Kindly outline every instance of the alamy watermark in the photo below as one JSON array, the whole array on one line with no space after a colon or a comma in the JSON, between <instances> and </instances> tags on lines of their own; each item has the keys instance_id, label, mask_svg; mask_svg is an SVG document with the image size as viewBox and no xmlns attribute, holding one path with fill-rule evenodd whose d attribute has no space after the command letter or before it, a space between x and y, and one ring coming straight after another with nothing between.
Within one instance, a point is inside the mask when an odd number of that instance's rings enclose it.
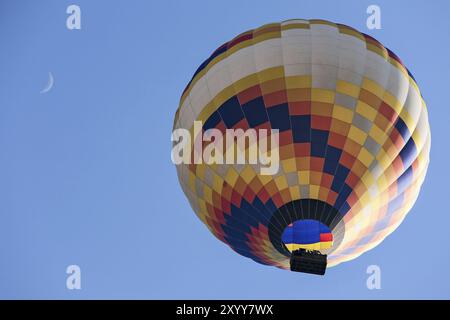
<instances>
[{"instance_id":1,"label":"alamy watermark","mask_svg":"<svg viewBox=\"0 0 450 320\"><path fill-rule=\"evenodd\" d=\"M273 175L277 173L279 169L279 129L258 129L250 128L245 130L241 129L226 129L224 134L221 130L214 128L203 131L203 126L201 121L194 121L193 135L190 130L182 128L175 129L172 133L171 140L174 144L172 149L171 156L172 162L177 165L182 164L249 164L260 165L260 175Z\"/></svg>"},{"instance_id":2,"label":"alamy watermark","mask_svg":"<svg viewBox=\"0 0 450 320\"><path fill-rule=\"evenodd\" d=\"M366 12L369 15L366 21L366 25L369 30L377 29L381 29L381 10L379 6L375 5L371 4L373 5L368 6Z\"/></svg>"},{"instance_id":3,"label":"alamy watermark","mask_svg":"<svg viewBox=\"0 0 450 320\"><path fill-rule=\"evenodd\" d=\"M72 30L80 30L81 28L81 10L79 6L74 4L67 6L66 13L70 15L66 18L66 25L67 29Z\"/></svg>"},{"instance_id":4,"label":"alamy watermark","mask_svg":"<svg viewBox=\"0 0 450 320\"><path fill-rule=\"evenodd\" d=\"M69 265L66 269L66 273L69 275L66 280L66 288L70 290L75 290L73 289L80 290L81 288L81 268L77 265Z\"/></svg>"},{"instance_id":5,"label":"alamy watermark","mask_svg":"<svg viewBox=\"0 0 450 320\"><path fill-rule=\"evenodd\" d=\"M377 265L369 265L366 270L366 273L370 275L367 279L366 284L367 288L370 290L379 289L377 290L381 289L381 268Z\"/></svg>"}]
</instances>

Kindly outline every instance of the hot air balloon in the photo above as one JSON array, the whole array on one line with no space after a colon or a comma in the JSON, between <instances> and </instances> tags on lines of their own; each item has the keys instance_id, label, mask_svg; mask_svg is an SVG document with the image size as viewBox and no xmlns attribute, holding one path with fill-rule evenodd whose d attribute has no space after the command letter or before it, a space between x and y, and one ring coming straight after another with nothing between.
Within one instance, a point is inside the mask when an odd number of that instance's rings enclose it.
<instances>
[{"instance_id":1,"label":"hot air balloon","mask_svg":"<svg viewBox=\"0 0 450 320\"><path fill-rule=\"evenodd\" d=\"M353 259L378 245L399 226L416 201L428 167L430 147L430 132L426 106L414 77L397 56L375 39L348 26L321 20L296 20L268 24L243 33L219 47L200 65L182 94L174 121L174 129L184 128L195 135L189 143L193 146L202 134L214 128L222 132L228 129L277 129L279 141L279 170L273 175L261 175L261 163L181 163L176 166L180 184L194 212L216 237L238 253L259 263L295 271L324 274L325 269ZM196 120L203 125L196 135L193 129Z\"/></svg>"}]
</instances>

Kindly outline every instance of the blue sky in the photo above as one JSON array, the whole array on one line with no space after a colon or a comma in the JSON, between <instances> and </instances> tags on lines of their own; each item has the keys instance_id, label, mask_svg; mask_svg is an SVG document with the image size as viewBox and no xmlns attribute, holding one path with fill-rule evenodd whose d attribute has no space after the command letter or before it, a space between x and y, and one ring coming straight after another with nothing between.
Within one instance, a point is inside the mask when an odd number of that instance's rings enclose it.
<instances>
[{"instance_id":1,"label":"blue sky","mask_svg":"<svg viewBox=\"0 0 450 320\"><path fill-rule=\"evenodd\" d=\"M11 1L1 0L0 8L0 298L60 298L64 299L95 298L200 298L335 299L450 298L450 254L447 246L450 217L448 198L449 119L450 47L450 2L438 0L431 5L421 1L333 1L86 1ZM428 106L432 133L431 164L418 201L401 226L379 246L355 260L327 270L325 277L294 273L260 265L237 254L213 237L192 211L178 184L175 168L170 159L172 121L182 91L197 67L215 48L239 33L266 23L290 18L320 18L347 24L373 36L395 52L415 75ZM366 30L366 7L371 4L380 5L382 12L382 30ZM82 8L82 30L66 29L66 7L74 3ZM82 274L82 290L66 289L66 266L79 264ZM382 290L368 290L366 268L373 264L380 265ZM55 77L54 87L47 94L39 94L47 83L49 71Z\"/></svg>"}]
</instances>

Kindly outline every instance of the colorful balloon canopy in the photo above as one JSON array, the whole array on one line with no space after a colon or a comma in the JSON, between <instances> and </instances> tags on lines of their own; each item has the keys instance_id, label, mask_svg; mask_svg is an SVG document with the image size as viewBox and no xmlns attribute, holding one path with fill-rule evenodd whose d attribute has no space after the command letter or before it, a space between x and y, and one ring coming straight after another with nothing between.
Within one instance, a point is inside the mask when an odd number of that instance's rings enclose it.
<instances>
[{"instance_id":1,"label":"colorful balloon canopy","mask_svg":"<svg viewBox=\"0 0 450 320\"><path fill-rule=\"evenodd\" d=\"M183 93L174 121L174 129L183 128L193 131L194 121L203 121L203 132L214 127L222 131L233 128L279 129L279 171L273 175L261 175L259 164L177 164L179 180L193 210L215 236L240 254L260 263L289 269L290 251L298 247L317 249L328 255L328 267L351 260L376 246L398 227L416 200L429 164L430 133L426 106L414 78L398 57L375 39L348 26L321 20L290 20L263 26L243 33L218 48L201 64Z\"/></svg>"}]
</instances>

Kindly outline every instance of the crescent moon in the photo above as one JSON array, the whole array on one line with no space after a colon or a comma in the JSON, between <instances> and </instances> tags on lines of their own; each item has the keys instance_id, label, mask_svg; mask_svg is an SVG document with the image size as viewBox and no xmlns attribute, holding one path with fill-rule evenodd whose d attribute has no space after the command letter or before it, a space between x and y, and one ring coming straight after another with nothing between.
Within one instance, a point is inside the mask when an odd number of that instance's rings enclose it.
<instances>
[{"instance_id":1,"label":"crescent moon","mask_svg":"<svg viewBox=\"0 0 450 320\"><path fill-rule=\"evenodd\" d=\"M49 79L46 86L42 89L40 93L42 94L46 93L51 90L54 84L54 80L53 76L51 72L49 72Z\"/></svg>"}]
</instances>

